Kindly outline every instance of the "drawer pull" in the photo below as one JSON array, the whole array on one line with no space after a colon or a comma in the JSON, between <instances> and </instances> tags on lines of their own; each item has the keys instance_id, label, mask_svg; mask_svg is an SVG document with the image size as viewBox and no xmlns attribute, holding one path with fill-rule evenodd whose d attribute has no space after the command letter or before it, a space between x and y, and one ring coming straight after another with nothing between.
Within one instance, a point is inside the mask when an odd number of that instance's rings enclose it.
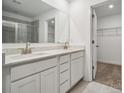
<instances>
[{"instance_id":1,"label":"drawer pull","mask_svg":"<svg viewBox=\"0 0 124 93\"><path fill-rule=\"evenodd\" d=\"M66 61L60 64L61 65L68 63L68 61Z\"/></svg>"},{"instance_id":2,"label":"drawer pull","mask_svg":"<svg viewBox=\"0 0 124 93\"><path fill-rule=\"evenodd\" d=\"M72 61L80 58L84 56L81 56L73 59L71 59Z\"/></svg>"},{"instance_id":3,"label":"drawer pull","mask_svg":"<svg viewBox=\"0 0 124 93\"><path fill-rule=\"evenodd\" d=\"M71 59L73 59L84 56L84 55L83 51L79 52L78 52L71 54Z\"/></svg>"},{"instance_id":4,"label":"drawer pull","mask_svg":"<svg viewBox=\"0 0 124 93\"><path fill-rule=\"evenodd\" d=\"M61 74L69 70L67 69L63 71L62 70Z\"/></svg>"},{"instance_id":5,"label":"drawer pull","mask_svg":"<svg viewBox=\"0 0 124 93\"><path fill-rule=\"evenodd\" d=\"M65 80L64 82L59 85L62 85L68 81L69 80Z\"/></svg>"}]
</instances>

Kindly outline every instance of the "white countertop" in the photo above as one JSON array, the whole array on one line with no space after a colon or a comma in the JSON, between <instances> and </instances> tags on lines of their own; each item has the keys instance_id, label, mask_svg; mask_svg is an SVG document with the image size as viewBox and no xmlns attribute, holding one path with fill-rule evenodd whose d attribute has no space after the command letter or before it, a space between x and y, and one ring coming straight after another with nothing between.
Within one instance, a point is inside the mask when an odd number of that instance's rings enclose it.
<instances>
[{"instance_id":1,"label":"white countertop","mask_svg":"<svg viewBox=\"0 0 124 93\"><path fill-rule=\"evenodd\" d=\"M85 49L83 48L71 48L67 49L63 49L53 50L46 51L34 52L30 54L26 54L22 55L21 54L9 55L5 56L5 62L3 62L3 66L11 66L25 63L34 62L34 61L43 59L52 57L65 54L71 53L79 51L83 51Z\"/></svg>"}]
</instances>

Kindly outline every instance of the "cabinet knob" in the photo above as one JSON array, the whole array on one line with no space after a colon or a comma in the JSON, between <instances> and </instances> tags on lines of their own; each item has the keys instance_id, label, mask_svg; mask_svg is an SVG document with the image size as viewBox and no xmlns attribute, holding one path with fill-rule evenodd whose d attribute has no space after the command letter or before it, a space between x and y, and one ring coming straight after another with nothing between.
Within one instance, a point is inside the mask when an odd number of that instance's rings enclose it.
<instances>
[{"instance_id":1,"label":"cabinet knob","mask_svg":"<svg viewBox=\"0 0 124 93\"><path fill-rule=\"evenodd\" d=\"M96 47L99 47L99 45L96 45Z\"/></svg>"}]
</instances>

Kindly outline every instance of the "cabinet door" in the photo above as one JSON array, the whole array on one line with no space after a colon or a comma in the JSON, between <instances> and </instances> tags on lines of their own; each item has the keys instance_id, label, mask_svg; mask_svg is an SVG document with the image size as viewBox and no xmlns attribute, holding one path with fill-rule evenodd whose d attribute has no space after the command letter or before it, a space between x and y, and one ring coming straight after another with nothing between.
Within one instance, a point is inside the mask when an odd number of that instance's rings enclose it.
<instances>
[{"instance_id":1,"label":"cabinet door","mask_svg":"<svg viewBox=\"0 0 124 93\"><path fill-rule=\"evenodd\" d=\"M72 86L78 82L83 76L83 61L81 56L80 58L79 58L72 60L71 65L71 86Z\"/></svg>"},{"instance_id":2,"label":"cabinet door","mask_svg":"<svg viewBox=\"0 0 124 93\"><path fill-rule=\"evenodd\" d=\"M40 74L36 74L36 75L31 76L23 79L15 82L11 84L11 93L40 93Z\"/></svg>"},{"instance_id":3,"label":"cabinet door","mask_svg":"<svg viewBox=\"0 0 124 93\"><path fill-rule=\"evenodd\" d=\"M43 72L41 72L41 93L58 93L58 79L57 72L58 74L57 69L57 67L55 67L50 69L49 69Z\"/></svg>"}]
</instances>

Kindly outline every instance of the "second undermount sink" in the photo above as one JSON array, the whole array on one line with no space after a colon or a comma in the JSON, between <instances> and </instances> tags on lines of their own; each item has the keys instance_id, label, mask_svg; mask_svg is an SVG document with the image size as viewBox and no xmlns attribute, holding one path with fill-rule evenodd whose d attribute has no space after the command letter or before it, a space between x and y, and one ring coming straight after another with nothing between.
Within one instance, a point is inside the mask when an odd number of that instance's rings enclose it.
<instances>
[{"instance_id":1,"label":"second undermount sink","mask_svg":"<svg viewBox=\"0 0 124 93\"><path fill-rule=\"evenodd\" d=\"M33 55L45 55L49 53L46 52L41 52L32 54Z\"/></svg>"}]
</instances>

